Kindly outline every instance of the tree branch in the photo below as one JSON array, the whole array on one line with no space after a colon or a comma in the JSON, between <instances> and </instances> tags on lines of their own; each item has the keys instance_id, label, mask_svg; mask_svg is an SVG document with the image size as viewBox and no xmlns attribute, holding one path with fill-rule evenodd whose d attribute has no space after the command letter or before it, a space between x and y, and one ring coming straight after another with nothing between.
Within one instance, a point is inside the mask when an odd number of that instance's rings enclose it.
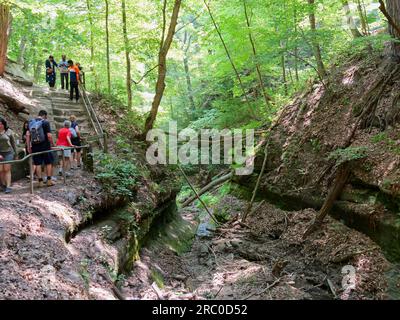
<instances>
[{"instance_id":1,"label":"tree branch","mask_svg":"<svg viewBox=\"0 0 400 320\"><path fill-rule=\"evenodd\" d=\"M132 79L130 80L136 85L137 85L150 73L159 66L158 64L152 68L145 73L138 81L136 81Z\"/></svg>"}]
</instances>

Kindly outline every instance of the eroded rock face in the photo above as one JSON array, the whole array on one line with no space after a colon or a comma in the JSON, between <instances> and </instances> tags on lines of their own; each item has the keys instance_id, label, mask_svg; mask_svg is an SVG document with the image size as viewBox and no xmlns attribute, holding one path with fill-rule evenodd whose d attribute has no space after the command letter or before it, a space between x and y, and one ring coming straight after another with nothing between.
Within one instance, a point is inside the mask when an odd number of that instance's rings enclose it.
<instances>
[{"instance_id":1,"label":"eroded rock face","mask_svg":"<svg viewBox=\"0 0 400 320\"><path fill-rule=\"evenodd\" d=\"M5 69L6 73L12 76L14 80L24 85L31 86L33 85L33 78L26 73L23 69L23 66L22 66L13 61L9 59L8 58L7 63Z\"/></svg>"}]
</instances>

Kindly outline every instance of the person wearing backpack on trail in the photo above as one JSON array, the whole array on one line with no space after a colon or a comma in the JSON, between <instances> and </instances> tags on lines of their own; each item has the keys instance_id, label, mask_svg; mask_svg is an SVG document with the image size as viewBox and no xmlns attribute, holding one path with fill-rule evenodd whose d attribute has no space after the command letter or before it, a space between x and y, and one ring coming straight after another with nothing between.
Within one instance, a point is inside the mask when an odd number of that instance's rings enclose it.
<instances>
[{"instance_id":1,"label":"person wearing backpack on trail","mask_svg":"<svg viewBox=\"0 0 400 320\"><path fill-rule=\"evenodd\" d=\"M5 191L5 193L12 193L11 184L11 164L1 164L1 162L14 160L17 154L17 151L13 132L9 129L6 120L0 117L0 183L2 191Z\"/></svg>"},{"instance_id":2,"label":"person wearing backpack on trail","mask_svg":"<svg viewBox=\"0 0 400 320\"><path fill-rule=\"evenodd\" d=\"M70 132L71 131L72 136L71 140L73 145L79 147L81 146L81 137L79 128L78 124L76 120L76 116L71 114L70 118L71 124ZM81 166L81 148L76 148L72 150L73 154L72 161L73 159L73 164L75 161L75 168L80 168Z\"/></svg>"},{"instance_id":3,"label":"person wearing backpack on trail","mask_svg":"<svg viewBox=\"0 0 400 320\"><path fill-rule=\"evenodd\" d=\"M72 60L69 60L68 62L69 68L68 68L70 79L70 100L73 101L73 95L75 90L75 95L76 101L78 104L79 98L79 88L78 86L80 81L80 77L79 75L80 71L78 67L75 65L74 64Z\"/></svg>"},{"instance_id":4,"label":"person wearing backpack on trail","mask_svg":"<svg viewBox=\"0 0 400 320\"><path fill-rule=\"evenodd\" d=\"M56 79L56 69L58 66L56 62L54 61L54 57L51 55L50 55L48 61L47 59L45 64L46 68L46 82L50 83L49 84L50 90L55 90L54 87L55 87Z\"/></svg>"},{"instance_id":5,"label":"person wearing backpack on trail","mask_svg":"<svg viewBox=\"0 0 400 320\"><path fill-rule=\"evenodd\" d=\"M64 87L67 91L69 88L69 72L68 68L69 66L67 61L66 60L66 55L62 55L62 59L58 65L59 69L60 69L61 85L61 89L64 90ZM65 87L64 85L65 83Z\"/></svg>"},{"instance_id":6,"label":"person wearing backpack on trail","mask_svg":"<svg viewBox=\"0 0 400 320\"><path fill-rule=\"evenodd\" d=\"M57 147L63 147L61 148L70 147L74 147L74 146L71 140L72 138L72 134L70 130L71 128L71 123L69 120L65 120L64 123L64 127L59 130L58 134L58 138L56 144ZM67 149L60 152L60 155L62 160L60 160L59 175L62 175L62 169L66 175L71 166L70 157L71 159L71 149Z\"/></svg>"},{"instance_id":7,"label":"person wearing backpack on trail","mask_svg":"<svg viewBox=\"0 0 400 320\"><path fill-rule=\"evenodd\" d=\"M49 151L54 144L49 121L47 121L47 113L45 110L41 110L36 118L31 120L29 123L29 129L26 134L26 139L29 153L35 153L45 151ZM33 163L36 167L36 172L39 182L38 186L43 187L42 170L41 165L44 164L46 167L47 181L47 186L53 186L52 175L54 158L52 152L39 155L33 156Z\"/></svg>"}]
</instances>

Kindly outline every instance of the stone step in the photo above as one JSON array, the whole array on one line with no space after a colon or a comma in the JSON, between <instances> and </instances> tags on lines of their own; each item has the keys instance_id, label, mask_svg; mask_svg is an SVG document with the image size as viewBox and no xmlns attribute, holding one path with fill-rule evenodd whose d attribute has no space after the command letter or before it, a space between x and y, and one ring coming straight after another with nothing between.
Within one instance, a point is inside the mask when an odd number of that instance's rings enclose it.
<instances>
[{"instance_id":1,"label":"stone step","mask_svg":"<svg viewBox=\"0 0 400 320\"><path fill-rule=\"evenodd\" d=\"M63 123L64 123L65 120L68 120L68 117L56 116L52 117L54 118L54 122ZM85 117L77 117L76 120L78 123L79 124L85 121L87 121L87 118Z\"/></svg>"},{"instance_id":2,"label":"stone step","mask_svg":"<svg viewBox=\"0 0 400 320\"><path fill-rule=\"evenodd\" d=\"M70 115L74 115L78 117L85 117L86 119L87 115L86 112L84 110L76 109L63 109L53 108L53 112L54 116L62 116L69 117Z\"/></svg>"}]
</instances>

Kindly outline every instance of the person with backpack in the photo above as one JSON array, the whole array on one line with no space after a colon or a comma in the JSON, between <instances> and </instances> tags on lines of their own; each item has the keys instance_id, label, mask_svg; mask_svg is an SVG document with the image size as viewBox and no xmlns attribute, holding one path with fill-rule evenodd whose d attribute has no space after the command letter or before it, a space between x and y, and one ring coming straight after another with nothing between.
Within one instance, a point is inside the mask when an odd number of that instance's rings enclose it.
<instances>
[{"instance_id":1,"label":"person with backpack","mask_svg":"<svg viewBox=\"0 0 400 320\"><path fill-rule=\"evenodd\" d=\"M75 168L80 168L81 166L81 148L77 148L81 146L81 137L79 127L75 115L71 115L70 117L71 125L70 131L71 131L72 136L71 140L73 145L78 147L72 150L73 154L73 155L72 159L74 164L75 161Z\"/></svg>"},{"instance_id":2,"label":"person with backpack","mask_svg":"<svg viewBox=\"0 0 400 320\"><path fill-rule=\"evenodd\" d=\"M62 59L58 65L58 66L60 70L61 84L61 89L64 90L64 87L67 91L69 87L69 72L68 68L69 66L67 61L66 60L66 55L62 55ZM64 85L65 83L65 87Z\"/></svg>"},{"instance_id":3,"label":"person with backpack","mask_svg":"<svg viewBox=\"0 0 400 320\"><path fill-rule=\"evenodd\" d=\"M75 65L74 64L72 60L70 60L68 61L69 69L68 67L69 72L70 82L70 100L73 101L73 95L75 90L75 95L76 101L78 104L79 98L79 89L78 85L79 85L80 78L79 74L80 72L79 68Z\"/></svg>"},{"instance_id":4,"label":"person with backpack","mask_svg":"<svg viewBox=\"0 0 400 320\"><path fill-rule=\"evenodd\" d=\"M11 164L1 164L1 162L10 161L14 160L17 154L17 151L13 132L8 127L6 120L0 117L0 183L2 191L5 191L5 193L12 193L11 184Z\"/></svg>"},{"instance_id":5,"label":"person with backpack","mask_svg":"<svg viewBox=\"0 0 400 320\"><path fill-rule=\"evenodd\" d=\"M59 130L58 134L58 138L56 144L57 147L63 147L61 148L70 147L74 147L74 146L71 140L72 138L71 127L71 123L69 120L65 120L64 123L64 127ZM71 166L71 160L70 162L71 154L71 149L67 149L62 151L61 152L61 157L59 171L59 175L62 175L62 172L67 173Z\"/></svg>"},{"instance_id":6,"label":"person with backpack","mask_svg":"<svg viewBox=\"0 0 400 320\"><path fill-rule=\"evenodd\" d=\"M29 129L26 134L26 141L28 148L28 153L35 153L45 151L49 151L54 144L49 121L47 119L47 113L45 110L41 110L38 115L38 117L29 121ZM38 186L43 187L42 170L41 166L44 164L46 166L47 182L47 186L53 186L52 175L54 159L52 152L42 154L33 156L33 163L36 167L36 172L39 182Z\"/></svg>"},{"instance_id":7,"label":"person with backpack","mask_svg":"<svg viewBox=\"0 0 400 320\"><path fill-rule=\"evenodd\" d=\"M54 61L54 57L51 55L50 54L48 61L47 59L45 63L46 69L46 82L49 83L49 86L51 90L55 90L54 89L56 81L56 69L58 66L56 62Z\"/></svg>"}]
</instances>

